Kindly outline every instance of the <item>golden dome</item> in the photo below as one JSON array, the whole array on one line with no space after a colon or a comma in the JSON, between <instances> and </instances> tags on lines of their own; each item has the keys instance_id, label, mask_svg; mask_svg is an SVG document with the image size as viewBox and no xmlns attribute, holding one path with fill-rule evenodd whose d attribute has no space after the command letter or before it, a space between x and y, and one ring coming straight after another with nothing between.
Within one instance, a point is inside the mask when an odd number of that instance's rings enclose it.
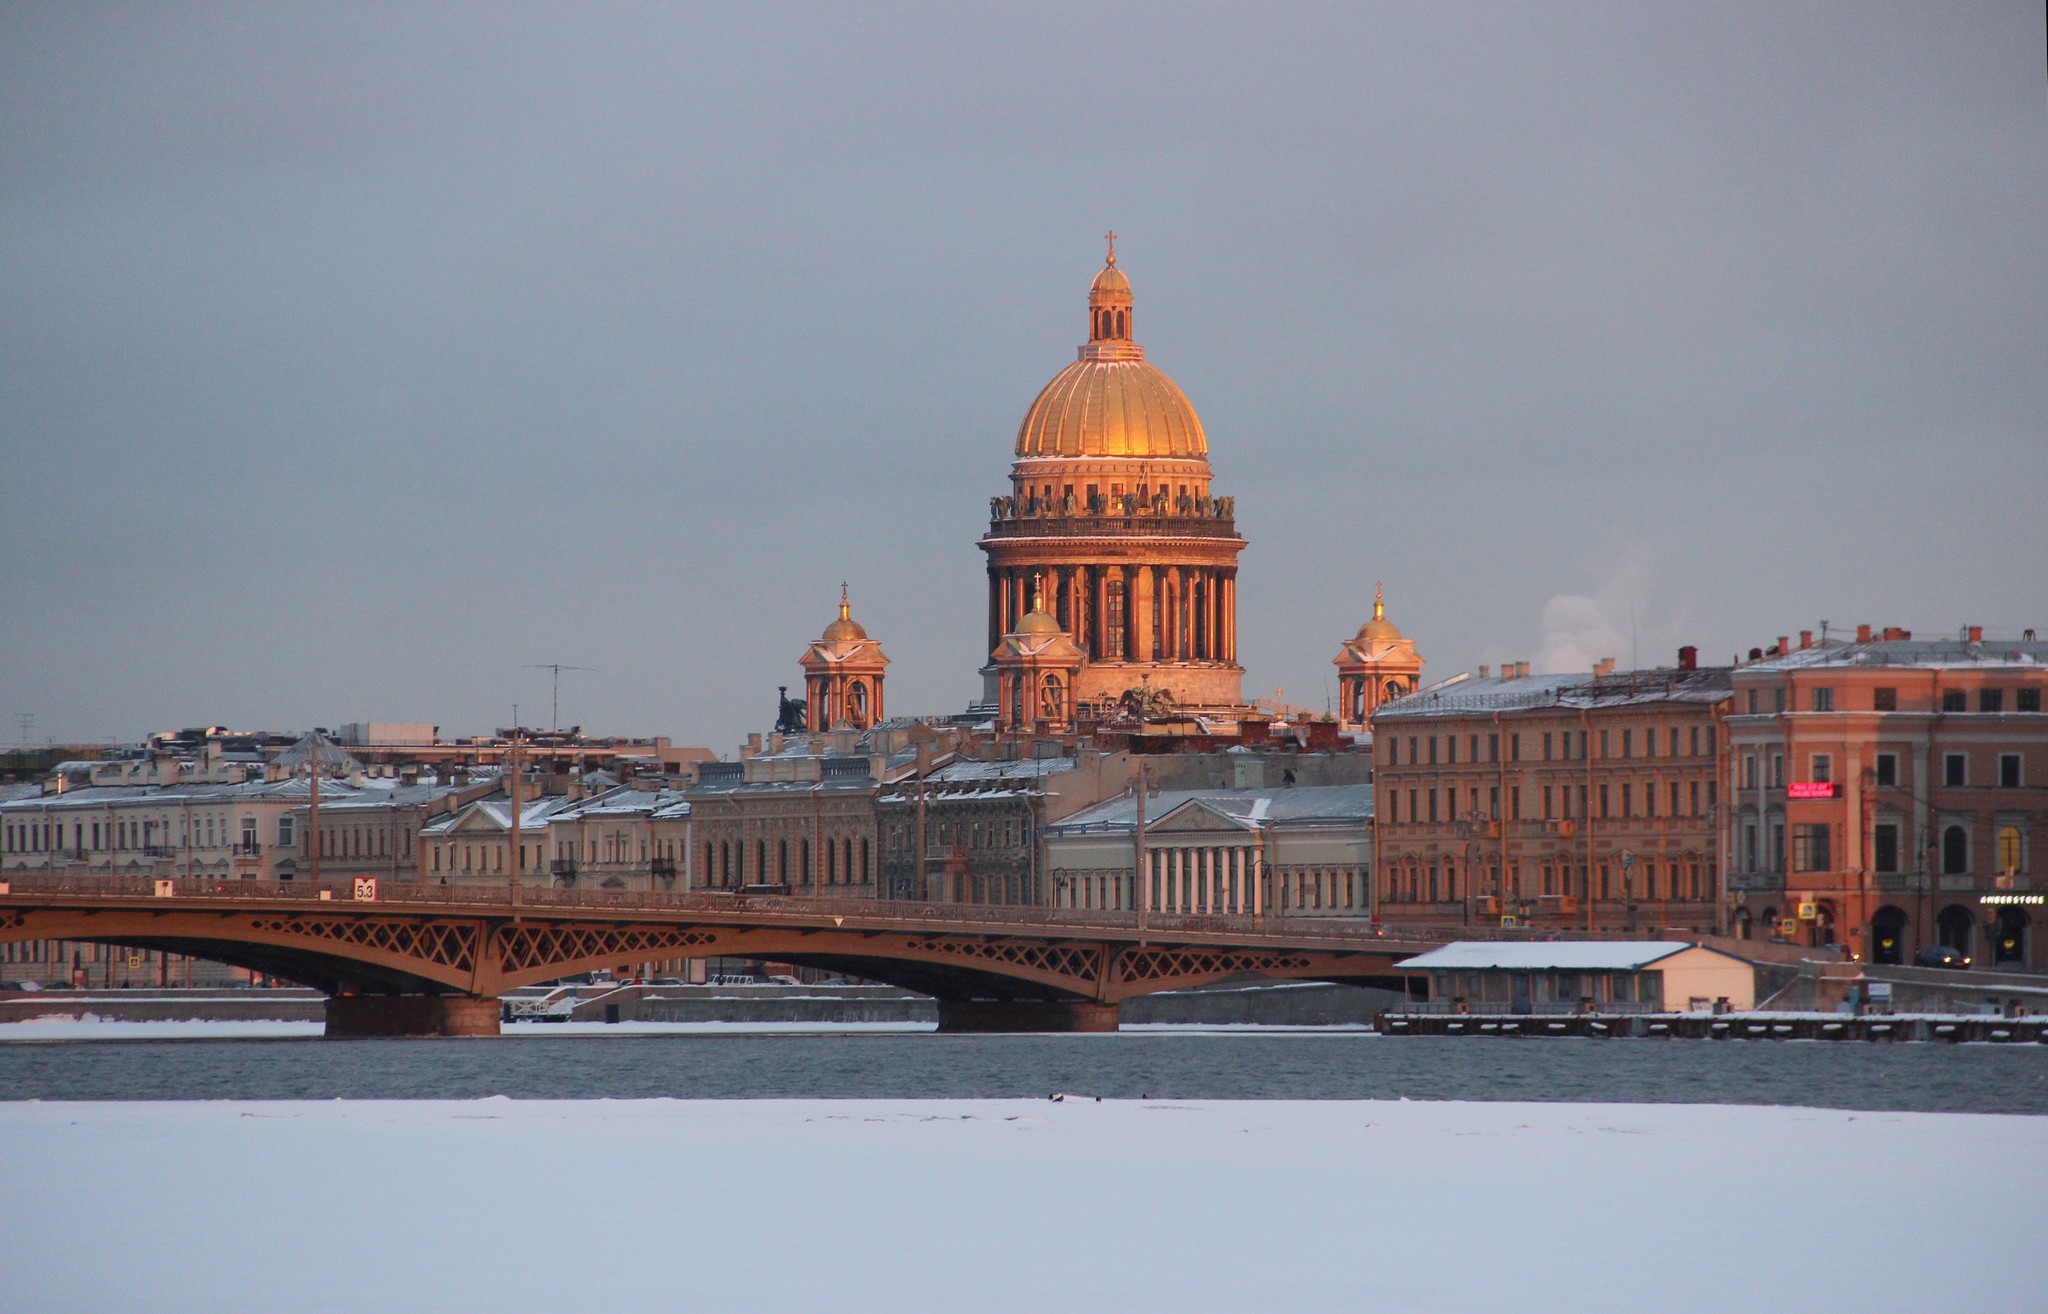
<instances>
[{"instance_id":1,"label":"golden dome","mask_svg":"<svg viewBox=\"0 0 2048 1314\"><path fill-rule=\"evenodd\" d=\"M822 638L827 641L866 640L869 636L863 627L850 617L850 606L845 586L843 586L838 618L825 628Z\"/></svg>"},{"instance_id":2,"label":"golden dome","mask_svg":"<svg viewBox=\"0 0 2048 1314\"><path fill-rule=\"evenodd\" d=\"M1018 433L1015 453L1019 458L1100 456L1144 458L1206 458L1206 433L1191 403L1167 375L1144 360L1144 349L1130 339L1131 294L1128 279L1116 266L1113 246L1106 264L1090 288L1090 341L1078 350L1078 358L1050 381L1029 408Z\"/></svg>"},{"instance_id":3,"label":"golden dome","mask_svg":"<svg viewBox=\"0 0 2048 1314\"><path fill-rule=\"evenodd\" d=\"M1205 432L1191 403L1166 374L1143 360L1082 359L1066 367L1043 389L1026 414L1016 440L1017 457L1066 457L1085 456L1202 458L1207 452Z\"/></svg>"},{"instance_id":4,"label":"golden dome","mask_svg":"<svg viewBox=\"0 0 2048 1314\"><path fill-rule=\"evenodd\" d=\"M1381 586L1376 582L1375 600L1372 618L1359 631L1357 638L1363 640L1398 641L1404 637L1396 625L1385 618Z\"/></svg>"},{"instance_id":5,"label":"golden dome","mask_svg":"<svg viewBox=\"0 0 2048 1314\"><path fill-rule=\"evenodd\" d=\"M1014 633L1028 635L1055 634L1064 632L1063 628L1055 618L1043 611L1034 609L1023 616L1018 623Z\"/></svg>"}]
</instances>

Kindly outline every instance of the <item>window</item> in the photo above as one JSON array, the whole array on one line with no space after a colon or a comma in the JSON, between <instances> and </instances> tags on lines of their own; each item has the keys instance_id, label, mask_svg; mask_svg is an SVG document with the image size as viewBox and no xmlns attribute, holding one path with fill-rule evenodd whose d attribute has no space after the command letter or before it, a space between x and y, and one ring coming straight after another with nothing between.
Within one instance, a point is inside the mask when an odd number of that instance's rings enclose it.
<instances>
[{"instance_id":1,"label":"window","mask_svg":"<svg viewBox=\"0 0 2048 1314\"><path fill-rule=\"evenodd\" d=\"M1873 707L1875 711L1889 712L1897 710L1897 689L1893 687L1879 687L1873 691Z\"/></svg>"},{"instance_id":2,"label":"window","mask_svg":"<svg viewBox=\"0 0 2048 1314\"><path fill-rule=\"evenodd\" d=\"M2006 825L1999 828L1997 838L1998 866L2001 873L2015 873L2022 869L2022 833L2018 826Z\"/></svg>"},{"instance_id":3,"label":"window","mask_svg":"<svg viewBox=\"0 0 2048 1314\"><path fill-rule=\"evenodd\" d=\"M2003 689L1986 688L1979 691L1979 712L1996 713L2003 711Z\"/></svg>"},{"instance_id":4,"label":"window","mask_svg":"<svg viewBox=\"0 0 2048 1314\"><path fill-rule=\"evenodd\" d=\"M1896 787L1898 783L1898 755L1894 753L1879 753L1875 760L1875 782L1879 787Z\"/></svg>"},{"instance_id":5,"label":"window","mask_svg":"<svg viewBox=\"0 0 2048 1314\"><path fill-rule=\"evenodd\" d=\"M1784 757L1782 753L1772 753L1771 758L1771 767L1770 784L1772 788L1781 788L1785 782Z\"/></svg>"},{"instance_id":6,"label":"window","mask_svg":"<svg viewBox=\"0 0 2048 1314\"><path fill-rule=\"evenodd\" d=\"M1520 738L1519 734L1512 734L1509 738L1509 755L1511 761L1521 761Z\"/></svg>"},{"instance_id":7,"label":"window","mask_svg":"<svg viewBox=\"0 0 2048 1314\"><path fill-rule=\"evenodd\" d=\"M1620 736L1621 746L1621 757L1626 758L1633 757L1632 744L1633 732L1629 729L1623 729Z\"/></svg>"},{"instance_id":8,"label":"window","mask_svg":"<svg viewBox=\"0 0 2048 1314\"><path fill-rule=\"evenodd\" d=\"M1946 712L1961 712L1966 710L1966 696L1963 690L1949 690L1943 692L1941 700L1941 711Z\"/></svg>"},{"instance_id":9,"label":"window","mask_svg":"<svg viewBox=\"0 0 2048 1314\"><path fill-rule=\"evenodd\" d=\"M295 842L295 833L294 818L290 816L284 816L279 818L277 829L277 843L279 847L286 848L292 847Z\"/></svg>"},{"instance_id":10,"label":"window","mask_svg":"<svg viewBox=\"0 0 2048 1314\"><path fill-rule=\"evenodd\" d=\"M1491 734L1488 738L1488 761L1497 763L1500 759L1500 738L1498 734Z\"/></svg>"},{"instance_id":11,"label":"window","mask_svg":"<svg viewBox=\"0 0 2048 1314\"><path fill-rule=\"evenodd\" d=\"M1753 789L1758 788L1758 760L1756 754L1752 753L1744 755L1743 762L1743 774L1744 788Z\"/></svg>"},{"instance_id":12,"label":"window","mask_svg":"<svg viewBox=\"0 0 2048 1314\"><path fill-rule=\"evenodd\" d=\"M1700 785L1698 781L1692 781L1689 786L1689 815L1700 815Z\"/></svg>"},{"instance_id":13,"label":"window","mask_svg":"<svg viewBox=\"0 0 2048 1314\"><path fill-rule=\"evenodd\" d=\"M1600 745L1599 756L1604 759L1611 756L1610 747L1610 731L1603 729L1600 733Z\"/></svg>"},{"instance_id":14,"label":"window","mask_svg":"<svg viewBox=\"0 0 2048 1314\"><path fill-rule=\"evenodd\" d=\"M1475 763L1480 760L1480 737L1476 734L1471 734L1469 742L1470 754L1468 760Z\"/></svg>"},{"instance_id":15,"label":"window","mask_svg":"<svg viewBox=\"0 0 2048 1314\"><path fill-rule=\"evenodd\" d=\"M1451 765L1457 763L1457 739L1455 735L1446 735L1445 740L1446 762Z\"/></svg>"},{"instance_id":16,"label":"window","mask_svg":"<svg viewBox=\"0 0 2048 1314\"><path fill-rule=\"evenodd\" d=\"M1399 759L1399 740L1390 737L1388 741L1388 766L1397 766Z\"/></svg>"},{"instance_id":17,"label":"window","mask_svg":"<svg viewBox=\"0 0 2048 1314\"><path fill-rule=\"evenodd\" d=\"M1758 691L1753 688L1746 691L1746 713L1755 715L1759 710Z\"/></svg>"},{"instance_id":18,"label":"window","mask_svg":"<svg viewBox=\"0 0 2048 1314\"><path fill-rule=\"evenodd\" d=\"M1599 817L1606 818L1609 814L1609 787L1605 782L1598 786Z\"/></svg>"},{"instance_id":19,"label":"window","mask_svg":"<svg viewBox=\"0 0 2048 1314\"><path fill-rule=\"evenodd\" d=\"M1833 700L1833 689L1829 687L1816 687L1811 690L1811 710L1818 712L1830 712L1834 711Z\"/></svg>"},{"instance_id":20,"label":"window","mask_svg":"<svg viewBox=\"0 0 2048 1314\"><path fill-rule=\"evenodd\" d=\"M1689 755L1697 757L1700 753L1700 729L1697 725L1690 728L1689 741Z\"/></svg>"},{"instance_id":21,"label":"window","mask_svg":"<svg viewBox=\"0 0 2048 1314\"><path fill-rule=\"evenodd\" d=\"M1949 753L1944 756L1944 784L1949 787L1961 787L1967 784L1967 756L1961 753Z\"/></svg>"},{"instance_id":22,"label":"window","mask_svg":"<svg viewBox=\"0 0 2048 1314\"><path fill-rule=\"evenodd\" d=\"M2039 688L2022 688L2016 692L2016 710L2023 713L2039 713L2041 709L2041 692Z\"/></svg>"},{"instance_id":23,"label":"window","mask_svg":"<svg viewBox=\"0 0 2048 1314\"><path fill-rule=\"evenodd\" d=\"M1829 783L1832 779L1832 759L1831 754L1816 753L1811 756L1811 781L1818 783Z\"/></svg>"},{"instance_id":24,"label":"window","mask_svg":"<svg viewBox=\"0 0 2048 1314\"><path fill-rule=\"evenodd\" d=\"M1797 872L1825 872L1831 866L1827 852L1827 823L1805 823L1792 827L1792 871Z\"/></svg>"},{"instance_id":25,"label":"window","mask_svg":"<svg viewBox=\"0 0 2048 1314\"><path fill-rule=\"evenodd\" d=\"M1513 785L1510 789L1510 815L1512 819L1518 820L1522 818L1521 797L1521 788Z\"/></svg>"},{"instance_id":26,"label":"window","mask_svg":"<svg viewBox=\"0 0 2048 1314\"><path fill-rule=\"evenodd\" d=\"M1744 821L1742 828L1742 851L1741 856L1742 870L1752 872L1758 870L1758 829L1755 821Z\"/></svg>"},{"instance_id":27,"label":"window","mask_svg":"<svg viewBox=\"0 0 2048 1314\"><path fill-rule=\"evenodd\" d=\"M1438 760L1438 739L1433 735L1428 738L1428 759L1430 764L1435 765Z\"/></svg>"},{"instance_id":28,"label":"window","mask_svg":"<svg viewBox=\"0 0 2048 1314\"><path fill-rule=\"evenodd\" d=\"M1488 818L1495 820L1500 819L1500 803L1499 790L1496 786L1489 788L1489 799ZM1475 792L1475 811L1476 809L1476 790Z\"/></svg>"},{"instance_id":29,"label":"window","mask_svg":"<svg viewBox=\"0 0 2048 1314\"><path fill-rule=\"evenodd\" d=\"M1950 825L1944 829L1941 846L1943 873L1953 875L1965 874L1969 871L1967 831L1960 825Z\"/></svg>"},{"instance_id":30,"label":"window","mask_svg":"<svg viewBox=\"0 0 2048 1314\"><path fill-rule=\"evenodd\" d=\"M1681 813L1681 783L1673 780L1669 785L1669 815L1676 816ZM1695 804L1694 811L1697 811L1697 783L1693 786L1695 797Z\"/></svg>"},{"instance_id":31,"label":"window","mask_svg":"<svg viewBox=\"0 0 2048 1314\"><path fill-rule=\"evenodd\" d=\"M1898 823L1878 823L1873 829L1873 866L1878 873L1895 873L1899 871L1899 848L1900 828Z\"/></svg>"},{"instance_id":32,"label":"window","mask_svg":"<svg viewBox=\"0 0 2048 1314\"><path fill-rule=\"evenodd\" d=\"M1542 759L1546 761L1552 760L1553 737L1551 733L1545 732L1541 737L1541 747Z\"/></svg>"},{"instance_id":33,"label":"window","mask_svg":"<svg viewBox=\"0 0 2048 1314\"><path fill-rule=\"evenodd\" d=\"M1773 690L1773 711L1783 713L1787 707L1787 689L1783 686L1775 686Z\"/></svg>"},{"instance_id":34,"label":"window","mask_svg":"<svg viewBox=\"0 0 2048 1314\"><path fill-rule=\"evenodd\" d=\"M2021 755L2017 753L2004 753L1999 756L1999 787L2005 789L2016 789L2021 787Z\"/></svg>"}]
</instances>

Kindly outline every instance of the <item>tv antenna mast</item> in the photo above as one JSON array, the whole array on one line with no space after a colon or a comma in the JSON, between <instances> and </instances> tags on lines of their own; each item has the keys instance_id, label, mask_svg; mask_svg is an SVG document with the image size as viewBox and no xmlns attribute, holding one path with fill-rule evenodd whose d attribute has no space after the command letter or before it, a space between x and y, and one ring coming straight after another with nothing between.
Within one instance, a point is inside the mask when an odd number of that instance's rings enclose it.
<instances>
[{"instance_id":1,"label":"tv antenna mast","mask_svg":"<svg viewBox=\"0 0 2048 1314\"><path fill-rule=\"evenodd\" d=\"M546 669L551 671L553 683L551 706L551 731L559 733L559 684L560 674L565 671L593 671L597 669L558 663L527 664L529 669Z\"/></svg>"}]
</instances>

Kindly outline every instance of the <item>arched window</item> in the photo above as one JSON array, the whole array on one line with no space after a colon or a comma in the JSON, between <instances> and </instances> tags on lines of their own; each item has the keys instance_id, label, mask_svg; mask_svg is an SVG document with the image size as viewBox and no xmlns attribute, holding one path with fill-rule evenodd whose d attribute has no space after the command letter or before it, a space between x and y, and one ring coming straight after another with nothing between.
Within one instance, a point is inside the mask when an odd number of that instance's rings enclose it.
<instances>
[{"instance_id":1,"label":"arched window","mask_svg":"<svg viewBox=\"0 0 2048 1314\"><path fill-rule=\"evenodd\" d=\"M1969 869L1967 831L1960 825L1951 825L1944 830L1942 838L1942 861L1944 874L1966 874Z\"/></svg>"},{"instance_id":2,"label":"arched window","mask_svg":"<svg viewBox=\"0 0 2048 1314\"><path fill-rule=\"evenodd\" d=\"M1040 700L1040 715L1045 720L1057 722L1065 720L1065 692L1061 677L1055 673L1046 673L1043 677Z\"/></svg>"},{"instance_id":3,"label":"arched window","mask_svg":"<svg viewBox=\"0 0 2048 1314\"><path fill-rule=\"evenodd\" d=\"M1998 868L2002 872L2016 872L2023 869L2022 832L2017 826L2003 826L1998 830L1997 841Z\"/></svg>"},{"instance_id":4,"label":"arched window","mask_svg":"<svg viewBox=\"0 0 2048 1314\"><path fill-rule=\"evenodd\" d=\"M849 707L849 719L856 728L867 729L868 705L868 690L864 681L855 680L848 685L847 695Z\"/></svg>"},{"instance_id":5,"label":"arched window","mask_svg":"<svg viewBox=\"0 0 2048 1314\"><path fill-rule=\"evenodd\" d=\"M1127 312L1119 310L1115 313L1116 323L1115 336L1121 339L1128 335L1127 320Z\"/></svg>"}]
</instances>

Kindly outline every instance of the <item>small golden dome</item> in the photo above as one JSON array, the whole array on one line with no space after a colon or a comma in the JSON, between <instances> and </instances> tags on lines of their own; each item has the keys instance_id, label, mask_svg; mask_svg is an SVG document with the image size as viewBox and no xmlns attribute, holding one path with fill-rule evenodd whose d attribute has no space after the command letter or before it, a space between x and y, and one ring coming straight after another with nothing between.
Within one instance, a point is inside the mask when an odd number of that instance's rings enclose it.
<instances>
[{"instance_id":1,"label":"small golden dome","mask_svg":"<svg viewBox=\"0 0 2048 1314\"><path fill-rule=\"evenodd\" d=\"M869 636L863 627L850 617L850 606L846 588L843 584L838 618L825 628L822 638L827 641L867 640Z\"/></svg>"},{"instance_id":2,"label":"small golden dome","mask_svg":"<svg viewBox=\"0 0 2048 1314\"><path fill-rule=\"evenodd\" d=\"M1397 641L1404 637L1396 625L1385 618L1382 589L1380 584L1376 582L1375 600L1372 618L1360 630L1357 637L1362 640Z\"/></svg>"},{"instance_id":3,"label":"small golden dome","mask_svg":"<svg viewBox=\"0 0 2048 1314\"><path fill-rule=\"evenodd\" d=\"M1063 628L1056 619L1043 611L1034 609L1023 616L1019 621L1014 633L1028 635L1058 634L1063 632Z\"/></svg>"},{"instance_id":4,"label":"small golden dome","mask_svg":"<svg viewBox=\"0 0 2048 1314\"><path fill-rule=\"evenodd\" d=\"M1131 290L1128 278L1116 267L1112 256L1110 263L1096 276L1091 286L1091 295L1115 295L1128 296Z\"/></svg>"}]
</instances>

